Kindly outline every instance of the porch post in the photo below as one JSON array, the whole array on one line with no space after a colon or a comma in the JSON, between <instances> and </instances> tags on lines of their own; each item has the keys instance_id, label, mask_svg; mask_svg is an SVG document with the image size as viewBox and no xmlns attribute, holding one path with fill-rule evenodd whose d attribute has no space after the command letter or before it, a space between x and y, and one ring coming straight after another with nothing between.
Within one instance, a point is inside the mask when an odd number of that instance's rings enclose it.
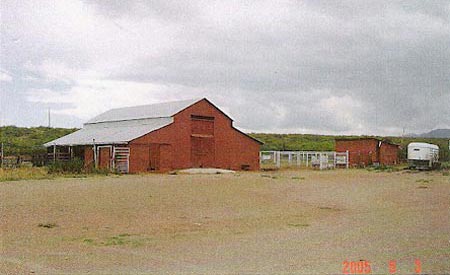
<instances>
[{"instance_id":1,"label":"porch post","mask_svg":"<svg viewBox=\"0 0 450 275\"><path fill-rule=\"evenodd\" d=\"M97 153L95 141L95 137L93 140L93 147L94 163L94 167L97 168Z\"/></svg>"},{"instance_id":2,"label":"porch post","mask_svg":"<svg viewBox=\"0 0 450 275\"><path fill-rule=\"evenodd\" d=\"M56 144L54 144L53 147L53 161L56 162Z\"/></svg>"}]
</instances>

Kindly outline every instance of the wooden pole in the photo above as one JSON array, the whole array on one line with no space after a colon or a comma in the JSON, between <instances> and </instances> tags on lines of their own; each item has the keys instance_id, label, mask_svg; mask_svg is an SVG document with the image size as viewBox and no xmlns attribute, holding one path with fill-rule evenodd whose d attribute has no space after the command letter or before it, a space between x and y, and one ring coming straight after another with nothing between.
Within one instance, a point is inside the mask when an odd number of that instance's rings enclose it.
<instances>
[{"instance_id":1,"label":"wooden pole","mask_svg":"<svg viewBox=\"0 0 450 275\"><path fill-rule=\"evenodd\" d=\"M97 168L97 152L96 148L95 139L93 139L93 149L94 153L93 151L94 157L94 167Z\"/></svg>"},{"instance_id":2,"label":"wooden pole","mask_svg":"<svg viewBox=\"0 0 450 275\"><path fill-rule=\"evenodd\" d=\"M56 162L56 144L54 144L53 147L53 161Z\"/></svg>"},{"instance_id":3,"label":"wooden pole","mask_svg":"<svg viewBox=\"0 0 450 275\"><path fill-rule=\"evenodd\" d=\"M1 163L0 161L0 167L3 167L4 149L4 145L2 141L1 145L0 158Z\"/></svg>"}]
</instances>

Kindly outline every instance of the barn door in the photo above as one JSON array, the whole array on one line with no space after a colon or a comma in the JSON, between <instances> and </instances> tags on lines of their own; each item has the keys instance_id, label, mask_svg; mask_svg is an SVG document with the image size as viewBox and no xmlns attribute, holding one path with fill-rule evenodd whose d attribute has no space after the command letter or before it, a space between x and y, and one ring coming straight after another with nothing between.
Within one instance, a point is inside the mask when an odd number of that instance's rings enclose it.
<instances>
[{"instance_id":1,"label":"barn door","mask_svg":"<svg viewBox=\"0 0 450 275\"><path fill-rule=\"evenodd\" d=\"M106 147L100 146L102 147L98 147L98 156L99 158L98 163L98 167L102 169L111 169L111 147L109 146L104 146Z\"/></svg>"},{"instance_id":2,"label":"barn door","mask_svg":"<svg viewBox=\"0 0 450 275\"><path fill-rule=\"evenodd\" d=\"M160 168L160 145L158 144L151 144L149 148L149 170L152 171L158 171Z\"/></svg>"},{"instance_id":3,"label":"barn door","mask_svg":"<svg viewBox=\"0 0 450 275\"><path fill-rule=\"evenodd\" d=\"M215 167L215 149L214 126L214 117L200 116L196 116L192 115L191 118L191 161L193 167Z\"/></svg>"},{"instance_id":4,"label":"barn door","mask_svg":"<svg viewBox=\"0 0 450 275\"><path fill-rule=\"evenodd\" d=\"M192 166L199 168L210 167L214 167L215 153L215 149L214 138L202 137L197 137L193 136L191 139L191 152Z\"/></svg>"}]
</instances>

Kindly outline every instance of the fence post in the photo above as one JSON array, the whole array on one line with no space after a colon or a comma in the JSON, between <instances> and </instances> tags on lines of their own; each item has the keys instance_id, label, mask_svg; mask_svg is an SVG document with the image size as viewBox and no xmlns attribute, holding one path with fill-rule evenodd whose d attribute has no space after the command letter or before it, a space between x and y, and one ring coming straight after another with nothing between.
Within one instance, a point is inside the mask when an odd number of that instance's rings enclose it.
<instances>
[{"instance_id":1,"label":"fence post","mask_svg":"<svg viewBox=\"0 0 450 275\"><path fill-rule=\"evenodd\" d=\"M54 144L53 147L53 161L55 164L56 160L56 144Z\"/></svg>"},{"instance_id":2,"label":"fence post","mask_svg":"<svg viewBox=\"0 0 450 275\"><path fill-rule=\"evenodd\" d=\"M95 141L95 137L93 140L93 147L94 163L94 167L97 168L97 153Z\"/></svg>"},{"instance_id":3,"label":"fence post","mask_svg":"<svg viewBox=\"0 0 450 275\"><path fill-rule=\"evenodd\" d=\"M333 168L336 168L336 152L333 152Z\"/></svg>"},{"instance_id":4,"label":"fence post","mask_svg":"<svg viewBox=\"0 0 450 275\"><path fill-rule=\"evenodd\" d=\"M281 166L281 152L279 151L277 151L277 167L280 168Z\"/></svg>"},{"instance_id":5,"label":"fence post","mask_svg":"<svg viewBox=\"0 0 450 275\"><path fill-rule=\"evenodd\" d=\"M349 152L347 149L346 154L346 169L350 168L349 167Z\"/></svg>"}]
</instances>

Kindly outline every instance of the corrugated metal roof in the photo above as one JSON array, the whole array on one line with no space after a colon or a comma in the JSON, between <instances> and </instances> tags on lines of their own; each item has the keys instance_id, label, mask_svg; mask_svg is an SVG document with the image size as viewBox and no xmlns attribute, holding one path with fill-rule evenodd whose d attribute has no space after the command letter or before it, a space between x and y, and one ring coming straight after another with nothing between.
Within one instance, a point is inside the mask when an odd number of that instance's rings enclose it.
<instances>
[{"instance_id":1,"label":"corrugated metal roof","mask_svg":"<svg viewBox=\"0 0 450 275\"><path fill-rule=\"evenodd\" d=\"M93 144L93 138L96 144L123 144L135 139L155 130L159 129L172 123L174 119L171 117L160 118L144 119L123 121L107 122L92 124L85 124L83 128L75 132L44 144L47 147L55 145L61 146L82 145L88 145Z\"/></svg>"},{"instance_id":2,"label":"corrugated metal roof","mask_svg":"<svg viewBox=\"0 0 450 275\"><path fill-rule=\"evenodd\" d=\"M146 105L112 109L95 117L87 122L87 124L104 122L117 121L131 120L149 118L153 118L170 117L188 107L201 100L202 99L191 99L189 100L177 101L161 103L157 104Z\"/></svg>"}]
</instances>

